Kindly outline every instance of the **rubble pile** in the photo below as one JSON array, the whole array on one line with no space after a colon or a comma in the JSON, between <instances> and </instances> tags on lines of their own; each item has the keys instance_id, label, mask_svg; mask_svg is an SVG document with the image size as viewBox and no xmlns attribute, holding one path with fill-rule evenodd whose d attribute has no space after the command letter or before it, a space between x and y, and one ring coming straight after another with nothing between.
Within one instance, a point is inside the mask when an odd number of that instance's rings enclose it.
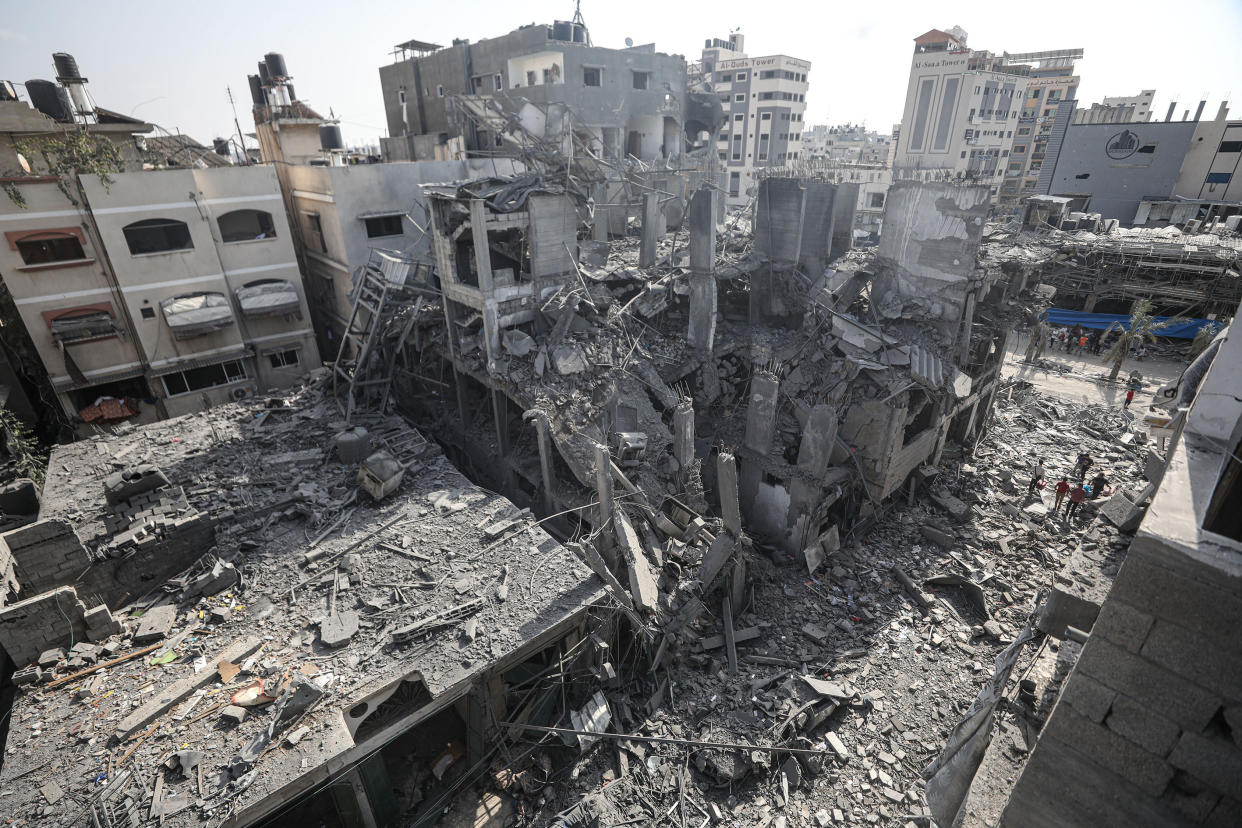
<instances>
[{"instance_id":1,"label":"rubble pile","mask_svg":"<svg viewBox=\"0 0 1242 828\"><path fill-rule=\"evenodd\" d=\"M1051 399L1020 382L1007 388L996 407L995 420L972 454L950 458L925 473L915 502L890 501L871 530L849 538L810 576L800 560L750 554L747 600L731 620L710 609L694 624L695 643L682 657L644 679L605 691L617 736L580 750L546 735L530 763L544 762L569 783L522 793L508 767L492 778L522 799L520 824L596 824L615 822L787 826L928 824L923 772L992 670L992 660L1023 631L1077 546L1106 547L1114 553L1101 577L1114 575L1128 539L1099 516L1096 499L1072 522L1050 514L1051 488L1027 498L1027 471L1032 455L1044 454L1051 477L1069 473L1079 450L1106 464L1111 489L1142 489L1145 460L1133 443L1134 424L1114 410ZM1016 676L1009 685L1013 711L1005 721L1022 720Z\"/></svg>"}]
</instances>

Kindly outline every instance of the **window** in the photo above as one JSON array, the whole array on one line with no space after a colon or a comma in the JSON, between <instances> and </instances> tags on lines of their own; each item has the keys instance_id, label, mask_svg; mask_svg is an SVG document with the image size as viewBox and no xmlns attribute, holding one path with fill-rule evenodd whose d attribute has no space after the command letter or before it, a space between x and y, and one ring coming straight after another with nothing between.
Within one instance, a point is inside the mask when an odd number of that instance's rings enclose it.
<instances>
[{"instance_id":1,"label":"window","mask_svg":"<svg viewBox=\"0 0 1242 828\"><path fill-rule=\"evenodd\" d=\"M403 234L402 215L389 215L364 219L368 238L373 238L399 235Z\"/></svg>"},{"instance_id":2,"label":"window","mask_svg":"<svg viewBox=\"0 0 1242 828\"><path fill-rule=\"evenodd\" d=\"M1219 146L1219 152L1224 153L1233 153L1242 152L1242 141L1223 141Z\"/></svg>"},{"instance_id":3,"label":"window","mask_svg":"<svg viewBox=\"0 0 1242 828\"><path fill-rule=\"evenodd\" d=\"M501 91L503 88L503 77L501 73L496 73L494 76L494 91Z\"/></svg>"},{"instance_id":4,"label":"window","mask_svg":"<svg viewBox=\"0 0 1242 828\"><path fill-rule=\"evenodd\" d=\"M729 191L729 195L735 197L739 195L740 189L740 173L736 172L730 172Z\"/></svg>"},{"instance_id":5,"label":"window","mask_svg":"<svg viewBox=\"0 0 1242 828\"><path fill-rule=\"evenodd\" d=\"M271 367L275 369L297 367L299 364L299 350L295 348L274 352L268 355Z\"/></svg>"},{"instance_id":6,"label":"window","mask_svg":"<svg viewBox=\"0 0 1242 828\"><path fill-rule=\"evenodd\" d=\"M142 319L155 319L155 309L149 306L145 306L140 308L141 314Z\"/></svg>"},{"instance_id":7,"label":"window","mask_svg":"<svg viewBox=\"0 0 1242 828\"><path fill-rule=\"evenodd\" d=\"M400 105L404 105L406 102L406 94L404 90L398 90L398 101Z\"/></svg>"},{"instance_id":8,"label":"window","mask_svg":"<svg viewBox=\"0 0 1242 828\"><path fill-rule=\"evenodd\" d=\"M768 121L771 119L771 113L762 113L760 117L761 117L761 120Z\"/></svg>"},{"instance_id":9,"label":"window","mask_svg":"<svg viewBox=\"0 0 1242 828\"><path fill-rule=\"evenodd\" d=\"M747 78L747 72L738 72L736 79L739 82L744 82Z\"/></svg>"},{"instance_id":10,"label":"window","mask_svg":"<svg viewBox=\"0 0 1242 828\"><path fill-rule=\"evenodd\" d=\"M746 98L745 99L745 94L740 93L735 95L734 100L736 102L744 102Z\"/></svg>"},{"instance_id":11,"label":"window","mask_svg":"<svg viewBox=\"0 0 1242 828\"><path fill-rule=\"evenodd\" d=\"M884 205L885 194L882 192L876 192L869 195L869 206L872 208L882 208Z\"/></svg>"},{"instance_id":12,"label":"window","mask_svg":"<svg viewBox=\"0 0 1242 828\"><path fill-rule=\"evenodd\" d=\"M30 236L15 242L25 265L35 265L59 262L81 260L86 258L81 242L75 234L48 234Z\"/></svg>"},{"instance_id":13,"label":"window","mask_svg":"<svg viewBox=\"0 0 1242 828\"><path fill-rule=\"evenodd\" d=\"M226 243L276 238L272 214L254 209L243 209L229 212L220 216L217 221L222 241Z\"/></svg>"},{"instance_id":14,"label":"window","mask_svg":"<svg viewBox=\"0 0 1242 828\"><path fill-rule=\"evenodd\" d=\"M105 304L54 312L47 321L53 339L58 342L65 343L79 342L115 336L120 330L115 324L110 304Z\"/></svg>"},{"instance_id":15,"label":"window","mask_svg":"<svg viewBox=\"0 0 1242 828\"><path fill-rule=\"evenodd\" d=\"M138 255L188 249L192 249L193 245L188 227L185 222L167 219L149 219L133 223L122 228L131 254Z\"/></svg>"},{"instance_id":16,"label":"window","mask_svg":"<svg viewBox=\"0 0 1242 828\"><path fill-rule=\"evenodd\" d=\"M1155 152L1156 146L1155 144L1145 144L1136 151L1139 153L1148 154L1152 154Z\"/></svg>"},{"instance_id":17,"label":"window","mask_svg":"<svg viewBox=\"0 0 1242 828\"><path fill-rule=\"evenodd\" d=\"M601 82L602 70L598 67L583 67L583 82L584 86L593 87L601 87Z\"/></svg>"},{"instance_id":18,"label":"window","mask_svg":"<svg viewBox=\"0 0 1242 828\"><path fill-rule=\"evenodd\" d=\"M181 371L161 376L166 396L174 396L237 382L244 381L247 377L244 364L240 359Z\"/></svg>"},{"instance_id":19,"label":"window","mask_svg":"<svg viewBox=\"0 0 1242 828\"><path fill-rule=\"evenodd\" d=\"M634 71L632 74L632 85L634 89L641 90L645 90L649 88L650 72L644 72Z\"/></svg>"},{"instance_id":20,"label":"window","mask_svg":"<svg viewBox=\"0 0 1242 828\"><path fill-rule=\"evenodd\" d=\"M445 94L444 86L438 84L437 89L437 97L443 98Z\"/></svg>"},{"instance_id":21,"label":"window","mask_svg":"<svg viewBox=\"0 0 1242 828\"><path fill-rule=\"evenodd\" d=\"M733 77L731 73L725 73L720 76L719 82L724 83L728 83L732 81Z\"/></svg>"},{"instance_id":22,"label":"window","mask_svg":"<svg viewBox=\"0 0 1242 828\"><path fill-rule=\"evenodd\" d=\"M745 115L742 113L738 113L734 115L734 121L740 122L744 120Z\"/></svg>"},{"instance_id":23,"label":"window","mask_svg":"<svg viewBox=\"0 0 1242 828\"><path fill-rule=\"evenodd\" d=\"M1228 184L1231 180L1232 173L1228 172L1212 172L1207 174L1206 179L1206 183L1213 184Z\"/></svg>"},{"instance_id":24,"label":"window","mask_svg":"<svg viewBox=\"0 0 1242 828\"><path fill-rule=\"evenodd\" d=\"M1027 145L1014 145L1012 149L1013 154L1017 155L1026 153Z\"/></svg>"},{"instance_id":25,"label":"window","mask_svg":"<svg viewBox=\"0 0 1242 828\"><path fill-rule=\"evenodd\" d=\"M960 155L961 158L965 158L968 156L967 155L966 151L962 151Z\"/></svg>"},{"instance_id":26,"label":"window","mask_svg":"<svg viewBox=\"0 0 1242 828\"><path fill-rule=\"evenodd\" d=\"M536 72L532 70L528 70L526 73L526 81L528 86L532 86L536 85Z\"/></svg>"},{"instance_id":27,"label":"window","mask_svg":"<svg viewBox=\"0 0 1242 828\"><path fill-rule=\"evenodd\" d=\"M319 213L307 212L303 214L306 218L307 232L307 242L310 247L317 252L327 254L326 242L323 233Z\"/></svg>"}]
</instances>

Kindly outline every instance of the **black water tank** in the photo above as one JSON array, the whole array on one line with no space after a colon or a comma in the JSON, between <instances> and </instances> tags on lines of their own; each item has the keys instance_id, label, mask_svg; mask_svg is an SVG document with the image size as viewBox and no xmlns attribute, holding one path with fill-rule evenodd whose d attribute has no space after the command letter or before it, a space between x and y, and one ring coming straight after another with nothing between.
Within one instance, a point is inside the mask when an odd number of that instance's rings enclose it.
<instances>
[{"instance_id":1,"label":"black water tank","mask_svg":"<svg viewBox=\"0 0 1242 828\"><path fill-rule=\"evenodd\" d=\"M266 105L266 101L264 95L262 87L262 83L258 75L249 75L248 79L253 105L261 107Z\"/></svg>"},{"instance_id":2,"label":"black water tank","mask_svg":"<svg viewBox=\"0 0 1242 828\"><path fill-rule=\"evenodd\" d=\"M552 40L571 42L573 38L573 27L571 22L565 21L554 21L552 28Z\"/></svg>"},{"instance_id":3,"label":"black water tank","mask_svg":"<svg viewBox=\"0 0 1242 828\"><path fill-rule=\"evenodd\" d=\"M288 97L291 102L297 100L292 83L286 83L285 87Z\"/></svg>"},{"instance_id":4,"label":"black water tank","mask_svg":"<svg viewBox=\"0 0 1242 828\"><path fill-rule=\"evenodd\" d=\"M81 79L82 77L75 59L71 54L60 52L52 55L58 78L77 79Z\"/></svg>"},{"instance_id":5,"label":"black water tank","mask_svg":"<svg viewBox=\"0 0 1242 828\"><path fill-rule=\"evenodd\" d=\"M268 67L265 62L260 61L257 65L259 78L263 86L270 86L271 78Z\"/></svg>"},{"instance_id":6,"label":"black water tank","mask_svg":"<svg viewBox=\"0 0 1242 828\"><path fill-rule=\"evenodd\" d=\"M55 120L62 122L73 122L73 110L67 90L62 86L51 81L39 79L27 81L25 85L32 105L39 111Z\"/></svg>"},{"instance_id":7,"label":"black water tank","mask_svg":"<svg viewBox=\"0 0 1242 828\"><path fill-rule=\"evenodd\" d=\"M230 154L229 140L220 138L213 138L213 144L214 152L218 155L229 158Z\"/></svg>"},{"instance_id":8,"label":"black water tank","mask_svg":"<svg viewBox=\"0 0 1242 828\"><path fill-rule=\"evenodd\" d=\"M264 61L272 78L285 78L289 77L284 57L278 53L268 53L264 55Z\"/></svg>"},{"instance_id":9,"label":"black water tank","mask_svg":"<svg viewBox=\"0 0 1242 828\"><path fill-rule=\"evenodd\" d=\"M584 24L574 23L572 26L572 40L576 43L586 43L586 28Z\"/></svg>"},{"instance_id":10,"label":"black water tank","mask_svg":"<svg viewBox=\"0 0 1242 828\"><path fill-rule=\"evenodd\" d=\"M333 124L321 124L318 128L319 136L322 150L343 150L344 146L340 126Z\"/></svg>"}]
</instances>

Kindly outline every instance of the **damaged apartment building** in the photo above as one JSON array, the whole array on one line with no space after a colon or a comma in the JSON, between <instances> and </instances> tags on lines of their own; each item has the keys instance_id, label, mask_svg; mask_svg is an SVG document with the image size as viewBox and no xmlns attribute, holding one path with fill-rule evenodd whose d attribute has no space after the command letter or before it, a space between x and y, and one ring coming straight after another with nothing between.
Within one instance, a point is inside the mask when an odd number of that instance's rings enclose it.
<instances>
[{"instance_id":1,"label":"damaged apartment building","mask_svg":"<svg viewBox=\"0 0 1242 828\"><path fill-rule=\"evenodd\" d=\"M594 231L580 223L584 197L531 177L508 181L485 179L427 188L441 303L407 298L385 314L380 340L403 349L391 376L396 404L433 431L471 474L548 516L567 533L605 534L614 509L631 513L642 548L660 558L671 517L702 512L717 501L735 536L745 532L771 549L816 558L820 539L845 533L939 453L948 438L967 439L982 427L997 378L1010 309L1003 271L976 271L975 257L986 211L987 189L903 181L892 190L883 241L873 257L849 251L857 197L851 186L768 178L760 188L752 234L730 229L750 218L739 213L726 224L713 188L694 189L684 208L685 221L671 232L657 194L648 194L638 206L642 234L601 243L578 241Z\"/></svg>"},{"instance_id":2,"label":"damaged apartment building","mask_svg":"<svg viewBox=\"0 0 1242 828\"><path fill-rule=\"evenodd\" d=\"M153 126L95 106L72 55L54 55L59 81L28 81L33 104L0 98L0 169L24 171L6 178L0 201L0 270L7 292L4 307L7 354L20 356L15 367L26 379L20 384L40 396L65 435L101 422L145 422L201 410L215 404L294 384L319 364L299 268L275 173L271 167L193 164L175 169L146 139Z\"/></svg>"}]
</instances>

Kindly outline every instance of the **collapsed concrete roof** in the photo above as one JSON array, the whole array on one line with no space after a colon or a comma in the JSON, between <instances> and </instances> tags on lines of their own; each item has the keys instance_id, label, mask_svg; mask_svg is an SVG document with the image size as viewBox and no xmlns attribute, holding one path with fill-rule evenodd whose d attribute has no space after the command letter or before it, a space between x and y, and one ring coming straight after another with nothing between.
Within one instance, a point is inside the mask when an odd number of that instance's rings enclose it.
<instances>
[{"instance_id":1,"label":"collapsed concrete roof","mask_svg":"<svg viewBox=\"0 0 1242 828\"><path fill-rule=\"evenodd\" d=\"M340 462L332 443L343 427L335 404L311 386L270 407L261 402L237 404L55 448L52 456L40 521L21 531L77 529L59 533L57 546L12 544L19 584L29 562L60 555L65 575L52 591L0 606L0 631L33 622L48 599L74 623L23 630L53 653L34 654L14 706L0 783L8 816L39 824L66 825L106 810L114 819L155 797L152 809L168 826L246 824L318 784L395 733L406 716L453 700L478 676L578 620L602 595L602 585L576 557L506 499L474 487L428 442L398 418L364 418L375 446L386 446L406 470L399 491L376 504L353 486L357 465ZM159 763L182 748L203 752L181 773L165 773ZM103 597L124 609L76 618L77 608ZM248 711L239 724L230 703ZM47 792L52 779L64 797Z\"/></svg>"}]
</instances>

